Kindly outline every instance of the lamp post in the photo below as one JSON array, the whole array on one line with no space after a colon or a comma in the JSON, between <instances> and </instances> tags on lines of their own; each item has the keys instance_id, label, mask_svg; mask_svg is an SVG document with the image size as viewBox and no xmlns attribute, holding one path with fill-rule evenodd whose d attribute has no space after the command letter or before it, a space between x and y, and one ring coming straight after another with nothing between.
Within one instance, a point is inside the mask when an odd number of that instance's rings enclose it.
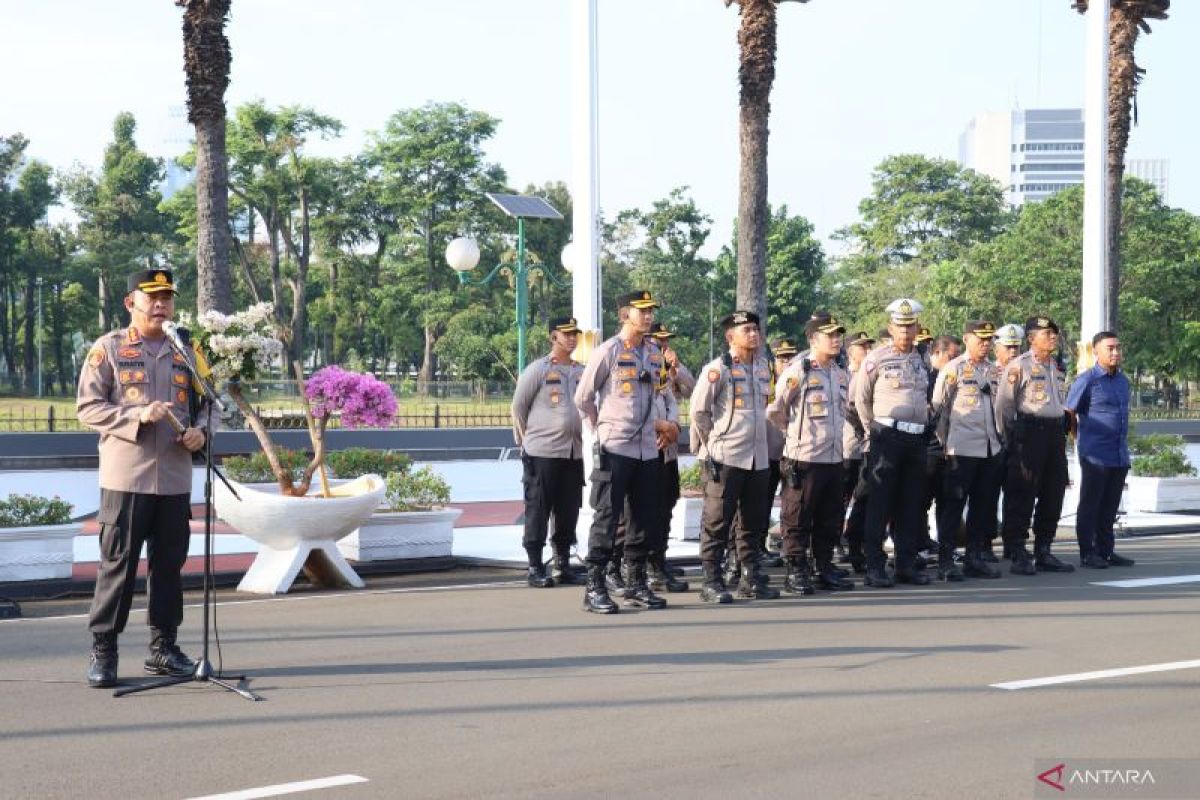
<instances>
[{"instance_id":1,"label":"lamp post","mask_svg":"<svg viewBox=\"0 0 1200 800\"><path fill-rule=\"evenodd\" d=\"M561 215L542 199L489 193L488 197L510 216L516 217L518 225L516 264L499 263L482 279L472 279L468 274L478 265L480 253L477 243L469 237L460 237L451 241L444 252L447 263L457 273L460 285L488 286L498 275L505 274L516 293L515 311L518 340L517 368L519 374L526 365L526 333L528 321L528 284L530 279L540 273L561 289L571 285L558 279L546 265L527 265L524 222L528 218L562 219ZM570 258L564 250L564 267L570 272Z\"/></svg>"},{"instance_id":2,"label":"lamp post","mask_svg":"<svg viewBox=\"0 0 1200 800\"><path fill-rule=\"evenodd\" d=\"M36 332L37 342L37 384L36 397L40 399L43 395L43 308L42 300L43 296L42 291L43 279L40 275L36 277L37 296L37 328Z\"/></svg>"}]
</instances>

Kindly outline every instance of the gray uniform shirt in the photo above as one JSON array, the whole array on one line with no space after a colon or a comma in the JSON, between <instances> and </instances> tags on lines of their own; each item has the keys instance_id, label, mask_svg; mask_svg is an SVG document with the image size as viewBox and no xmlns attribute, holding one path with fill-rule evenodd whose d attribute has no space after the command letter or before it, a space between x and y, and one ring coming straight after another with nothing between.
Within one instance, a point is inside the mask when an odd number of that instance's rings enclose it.
<instances>
[{"instance_id":1,"label":"gray uniform shirt","mask_svg":"<svg viewBox=\"0 0 1200 800\"><path fill-rule=\"evenodd\" d=\"M176 441L178 435L167 419L144 425L138 421L143 407L154 400L170 404L170 412L181 425L194 428L190 419L188 387L191 379L184 360L164 340L157 354L152 353L136 328L132 326L100 337L91 348L83 366L77 388L77 416L81 422L99 433L99 486L104 489L144 494L165 495L190 494L192 483L192 454Z\"/></svg>"},{"instance_id":2,"label":"gray uniform shirt","mask_svg":"<svg viewBox=\"0 0 1200 800\"><path fill-rule=\"evenodd\" d=\"M597 439L607 452L641 460L657 459L658 452L653 423L653 408L662 362L661 350L648 336L637 345L630 347L617 335L606 341L592 353L581 377L574 398L578 411L596 433Z\"/></svg>"},{"instance_id":3,"label":"gray uniform shirt","mask_svg":"<svg viewBox=\"0 0 1200 800\"><path fill-rule=\"evenodd\" d=\"M855 383L853 398L856 410L866 430L876 418L886 417L899 421L924 425L928 423L928 375L923 359L915 348L905 355L891 345L886 345L872 350L866 355Z\"/></svg>"},{"instance_id":4,"label":"gray uniform shirt","mask_svg":"<svg viewBox=\"0 0 1200 800\"><path fill-rule=\"evenodd\" d=\"M1066 379L1052 358L1043 363L1036 359L1032 351L1027 351L1010 361L999 384L996 399L996 417L999 430L1003 434L1019 414L1049 419L1064 419L1066 395Z\"/></svg>"},{"instance_id":5,"label":"gray uniform shirt","mask_svg":"<svg viewBox=\"0 0 1200 800\"><path fill-rule=\"evenodd\" d=\"M553 458L582 458L582 425L578 410L574 403L574 395L584 368L573 361L559 362L548 355L528 365L519 378L512 402L511 410L515 442L530 456Z\"/></svg>"},{"instance_id":6,"label":"gray uniform shirt","mask_svg":"<svg viewBox=\"0 0 1200 800\"><path fill-rule=\"evenodd\" d=\"M972 362L965 353L952 360L939 372L934 389L931 406L938 419L936 434L944 447L946 455L982 458L998 454L1002 447L995 421L995 400L998 390L999 369L990 361Z\"/></svg>"},{"instance_id":7,"label":"gray uniform shirt","mask_svg":"<svg viewBox=\"0 0 1200 800\"><path fill-rule=\"evenodd\" d=\"M767 399L770 393L770 373L764 357L760 356L748 364L743 364L735 357L731 357L732 364L727 368L723 358L715 359L705 367L691 398L691 449L700 458L708 458L725 465L747 470L763 470L769 467L766 414Z\"/></svg>"},{"instance_id":8,"label":"gray uniform shirt","mask_svg":"<svg viewBox=\"0 0 1200 800\"><path fill-rule=\"evenodd\" d=\"M843 425L843 439L842 444L844 460L862 460L864 451L864 438L848 420ZM853 397L854 387L857 377L861 372L861 364L859 369L850 373L848 392L847 415L854 408Z\"/></svg>"},{"instance_id":9,"label":"gray uniform shirt","mask_svg":"<svg viewBox=\"0 0 1200 800\"><path fill-rule=\"evenodd\" d=\"M784 453L789 460L811 463L841 463L843 459L843 429L846 423L849 383L848 373L832 361L825 369L806 359L796 359L780 376L775 399L768 408L768 419L776 427L787 432ZM811 365L806 373L804 367L806 362Z\"/></svg>"}]
</instances>

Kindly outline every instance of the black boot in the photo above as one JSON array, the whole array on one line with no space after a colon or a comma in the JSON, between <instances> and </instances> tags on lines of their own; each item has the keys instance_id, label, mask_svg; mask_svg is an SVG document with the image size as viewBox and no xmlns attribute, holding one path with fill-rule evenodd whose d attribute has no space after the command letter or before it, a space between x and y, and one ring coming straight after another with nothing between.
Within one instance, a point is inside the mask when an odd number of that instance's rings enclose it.
<instances>
[{"instance_id":1,"label":"black boot","mask_svg":"<svg viewBox=\"0 0 1200 800\"><path fill-rule=\"evenodd\" d=\"M861 575L866 573L866 560L861 548L852 546L851 545L848 558L853 573Z\"/></svg>"},{"instance_id":2,"label":"black boot","mask_svg":"<svg viewBox=\"0 0 1200 800\"><path fill-rule=\"evenodd\" d=\"M783 565L783 559L779 553L772 551L768 548L765 539L761 544L757 546L759 559L759 563L762 568L775 568Z\"/></svg>"},{"instance_id":3,"label":"black boot","mask_svg":"<svg viewBox=\"0 0 1200 800\"><path fill-rule=\"evenodd\" d=\"M854 589L854 583L841 571L831 563L818 566L816 583L818 588L830 591L844 591Z\"/></svg>"},{"instance_id":4,"label":"black boot","mask_svg":"<svg viewBox=\"0 0 1200 800\"><path fill-rule=\"evenodd\" d=\"M779 591L772 588L768 585L766 577L762 572L756 558L750 557L747 562L742 564L740 581L737 587L736 596L745 599L777 599L780 595Z\"/></svg>"},{"instance_id":5,"label":"black boot","mask_svg":"<svg viewBox=\"0 0 1200 800\"><path fill-rule=\"evenodd\" d=\"M990 579L997 579L1001 577L1000 571L989 563L984 555L991 550L986 549L981 552L969 552L963 566L963 572L965 576L970 577Z\"/></svg>"},{"instance_id":6,"label":"black boot","mask_svg":"<svg viewBox=\"0 0 1200 800\"><path fill-rule=\"evenodd\" d=\"M529 566L527 570L527 586L534 588L552 588L555 584L554 579L547 574L544 566L540 564Z\"/></svg>"},{"instance_id":7,"label":"black boot","mask_svg":"<svg viewBox=\"0 0 1200 800\"><path fill-rule=\"evenodd\" d=\"M649 587L647 580L647 570L645 558L632 562L626 559L626 581L627 587L624 597L624 603L627 607L651 609L659 609L667 607L667 601L655 594Z\"/></svg>"},{"instance_id":8,"label":"black boot","mask_svg":"<svg viewBox=\"0 0 1200 800\"><path fill-rule=\"evenodd\" d=\"M807 595L814 595L815 591L807 559L803 557L793 556L786 559L787 571L783 586L783 591L790 594Z\"/></svg>"},{"instance_id":9,"label":"black boot","mask_svg":"<svg viewBox=\"0 0 1200 800\"><path fill-rule=\"evenodd\" d=\"M149 674L156 675L167 675L179 677L193 674L196 666L176 645L176 634L174 630L152 628L152 636L149 656L144 663L144 671Z\"/></svg>"},{"instance_id":10,"label":"black boot","mask_svg":"<svg viewBox=\"0 0 1200 800\"><path fill-rule=\"evenodd\" d=\"M864 585L876 588L892 588L894 585L894 580L889 574L885 565L876 566L867 566L864 578Z\"/></svg>"},{"instance_id":11,"label":"black boot","mask_svg":"<svg viewBox=\"0 0 1200 800\"><path fill-rule=\"evenodd\" d=\"M685 592L690 588L689 584L676 578L666 564L665 554L659 553L648 557L647 563L650 588L655 591L665 591L669 593Z\"/></svg>"},{"instance_id":12,"label":"black boot","mask_svg":"<svg viewBox=\"0 0 1200 800\"><path fill-rule=\"evenodd\" d=\"M622 575L622 561L613 559L615 560L609 562L605 574L605 580L607 591L618 597L624 597L627 585Z\"/></svg>"},{"instance_id":13,"label":"black boot","mask_svg":"<svg viewBox=\"0 0 1200 800\"><path fill-rule=\"evenodd\" d=\"M587 575L583 609L588 612L604 614L616 614L619 609L609 596L606 583L605 567L589 564Z\"/></svg>"},{"instance_id":14,"label":"black boot","mask_svg":"<svg viewBox=\"0 0 1200 800\"><path fill-rule=\"evenodd\" d=\"M1023 545L1014 544L1005 546L1008 556L1011 560L1010 571L1013 574L1034 576L1037 572L1032 555Z\"/></svg>"},{"instance_id":15,"label":"black boot","mask_svg":"<svg viewBox=\"0 0 1200 800\"><path fill-rule=\"evenodd\" d=\"M740 578L741 566L735 551L731 547L726 554L722 579L725 586L736 586Z\"/></svg>"},{"instance_id":16,"label":"black boot","mask_svg":"<svg viewBox=\"0 0 1200 800\"><path fill-rule=\"evenodd\" d=\"M938 581L957 582L961 582L965 579L963 573L955 562L955 551L951 548L939 550L939 557L937 573Z\"/></svg>"},{"instance_id":17,"label":"black boot","mask_svg":"<svg viewBox=\"0 0 1200 800\"><path fill-rule=\"evenodd\" d=\"M702 567L704 579L699 594L701 600L708 603L721 604L727 604L732 603L733 598L727 590L717 564L712 562L703 562Z\"/></svg>"},{"instance_id":18,"label":"black boot","mask_svg":"<svg viewBox=\"0 0 1200 800\"><path fill-rule=\"evenodd\" d=\"M571 564L569 551L557 553L554 557L551 576L558 585L582 585L584 582Z\"/></svg>"},{"instance_id":19,"label":"black boot","mask_svg":"<svg viewBox=\"0 0 1200 800\"><path fill-rule=\"evenodd\" d=\"M117 635L113 633L95 633L93 637L93 646L90 656L87 677L88 685L94 688L108 688L117 684L118 660Z\"/></svg>"},{"instance_id":20,"label":"black boot","mask_svg":"<svg viewBox=\"0 0 1200 800\"><path fill-rule=\"evenodd\" d=\"M1051 543L1047 543L1035 544L1035 558L1034 560L1036 571L1069 573L1074 571L1074 566L1061 561L1051 553Z\"/></svg>"}]
</instances>

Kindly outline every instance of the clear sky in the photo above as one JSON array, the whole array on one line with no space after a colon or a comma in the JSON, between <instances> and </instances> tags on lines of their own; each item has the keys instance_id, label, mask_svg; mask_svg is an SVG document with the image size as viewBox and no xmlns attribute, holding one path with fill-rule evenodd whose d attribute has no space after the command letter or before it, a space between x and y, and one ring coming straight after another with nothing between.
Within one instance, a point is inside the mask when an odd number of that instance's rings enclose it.
<instances>
[{"instance_id":1,"label":"clear sky","mask_svg":"<svg viewBox=\"0 0 1200 800\"><path fill-rule=\"evenodd\" d=\"M977 112L1012 108L1081 106L1085 23L1066 0L814 0L781 4L770 147L770 199L812 219L822 238L855 219L857 203L869 190L871 168L887 155L909 151L955 158L959 133ZM506 166L513 186L570 179L568 0L233 0L231 106L258 97L274 105L304 103L345 123L344 137L316 149L323 154L354 153L393 111L431 101L458 101L502 119L488 156ZM737 11L718 0L600 0L600 192L605 213L649 204L679 185L690 185L700 207L716 220L709 253L727 240L737 204ZM179 9L169 0L4 0L0 6L0 134L23 132L31 141L30 153L58 167L98 164L117 112L134 112L143 149L167 157L183 151L180 111L184 102ZM1148 70L1139 97L1140 126L1133 131L1129 156L1170 159L1170 203L1200 214L1200 155L1195 80L1200 73L1200 2L1178 2L1138 47L1139 63Z\"/></svg>"}]
</instances>

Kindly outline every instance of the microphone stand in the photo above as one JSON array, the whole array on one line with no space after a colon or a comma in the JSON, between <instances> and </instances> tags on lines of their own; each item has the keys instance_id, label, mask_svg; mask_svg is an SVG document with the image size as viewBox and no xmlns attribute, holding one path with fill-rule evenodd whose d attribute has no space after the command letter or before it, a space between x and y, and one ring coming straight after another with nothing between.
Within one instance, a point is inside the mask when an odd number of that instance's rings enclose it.
<instances>
[{"instance_id":1,"label":"microphone stand","mask_svg":"<svg viewBox=\"0 0 1200 800\"><path fill-rule=\"evenodd\" d=\"M214 685L252 701L260 701L261 697L245 687L246 675L225 675L214 670L209 657L209 616L215 617L215 599L211 597L214 586L213 551L213 475L218 476L235 498L240 499L230 482L215 466L212 453L213 433L212 412L214 405L224 411L225 406L219 398L212 384L198 372L188 352L180 347L174 336L167 335L167 340L173 349L181 358L207 401L207 424L204 449L205 469L205 501L202 652L191 675L175 676L115 690L112 696L120 697L136 693L195 681Z\"/></svg>"}]
</instances>

